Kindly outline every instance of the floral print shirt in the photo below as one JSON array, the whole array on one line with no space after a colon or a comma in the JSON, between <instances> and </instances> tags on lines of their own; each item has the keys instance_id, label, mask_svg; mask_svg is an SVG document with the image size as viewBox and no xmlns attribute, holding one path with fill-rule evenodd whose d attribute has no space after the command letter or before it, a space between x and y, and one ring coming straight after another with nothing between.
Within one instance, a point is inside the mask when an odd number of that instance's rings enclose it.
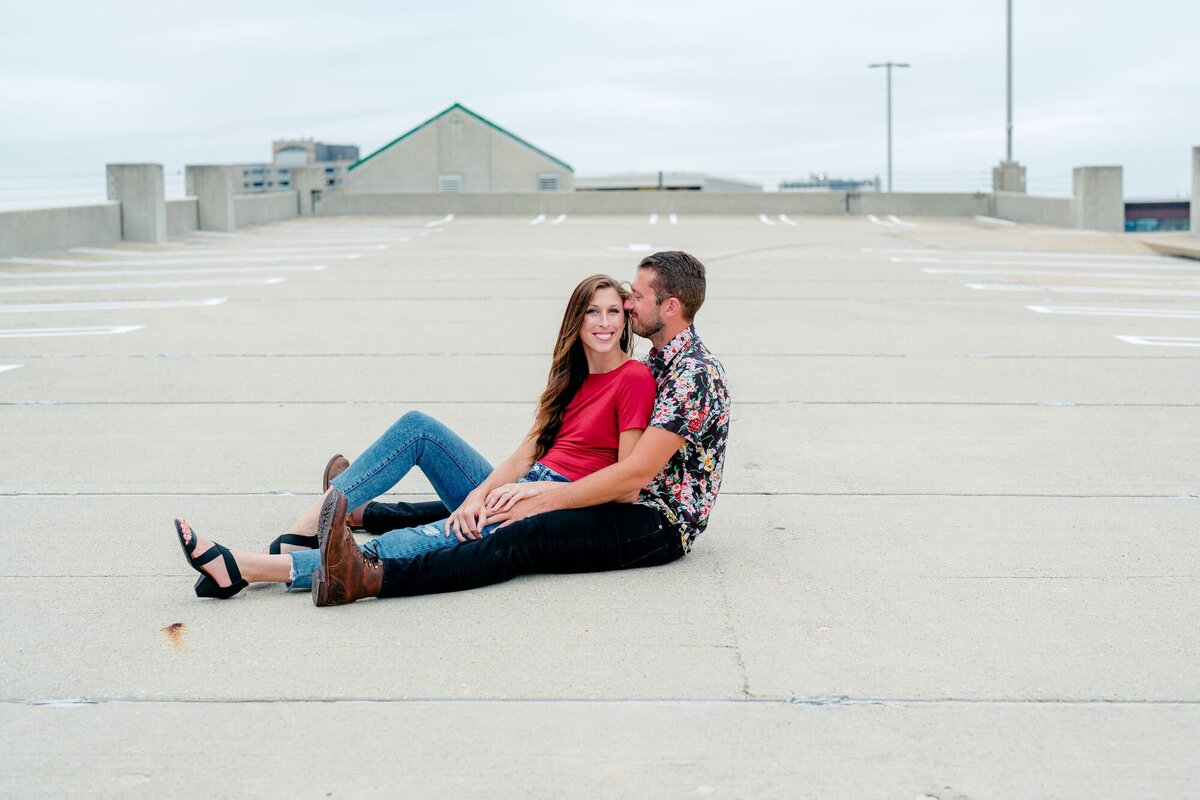
<instances>
[{"instance_id":1,"label":"floral print shirt","mask_svg":"<svg viewBox=\"0 0 1200 800\"><path fill-rule=\"evenodd\" d=\"M680 530L684 552L689 552L695 538L703 531L720 487L730 418L730 401L724 368L703 344L692 325L677 335L659 351L652 348L645 361L657 383L657 395L649 426L663 429L682 437L684 442L653 481L642 490L638 503L658 509Z\"/></svg>"}]
</instances>

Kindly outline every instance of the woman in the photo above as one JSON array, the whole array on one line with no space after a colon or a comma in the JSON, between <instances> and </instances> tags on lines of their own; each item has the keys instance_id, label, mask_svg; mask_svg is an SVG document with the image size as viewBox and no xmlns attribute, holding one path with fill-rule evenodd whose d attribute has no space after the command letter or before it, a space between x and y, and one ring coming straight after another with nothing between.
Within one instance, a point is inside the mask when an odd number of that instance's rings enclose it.
<instances>
[{"instance_id":1,"label":"woman","mask_svg":"<svg viewBox=\"0 0 1200 800\"><path fill-rule=\"evenodd\" d=\"M582 281L571 294L560 328L546 387L540 399L533 427L513 454L493 469L482 456L444 425L417 411L406 414L331 483L345 495L359 522L364 504L394 487L414 465L421 469L447 508L455 509L445 521L387 532L365 546L383 558L399 558L489 534L488 518L519 500L597 471L629 455L647 425L656 394L655 382L646 366L631 358L633 335L624 305L628 293L611 277L597 274ZM264 555L230 550L197 534L185 520L176 520L177 535L190 565L201 574L194 587L198 596L226 599L253 582L286 582L296 589L308 589L319 560L315 535L320 499Z\"/></svg>"}]
</instances>

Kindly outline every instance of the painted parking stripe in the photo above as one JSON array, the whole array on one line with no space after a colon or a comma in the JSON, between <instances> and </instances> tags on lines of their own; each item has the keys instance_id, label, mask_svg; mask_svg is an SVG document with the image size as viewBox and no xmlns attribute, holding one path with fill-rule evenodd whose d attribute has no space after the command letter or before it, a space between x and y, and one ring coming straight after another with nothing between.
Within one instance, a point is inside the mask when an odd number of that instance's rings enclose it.
<instances>
[{"instance_id":1,"label":"painted parking stripe","mask_svg":"<svg viewBox=\"0 0 1200 800\"><path fill-rule=\"evenodd\" d=\"M17 369L25 365L20 364L8 365L0 364L0 373L8 371Z\"/></svg>"},{"instance_id":2,"label":"painted parking stripe","mask_svg":"<svg viewBox=\"0 0 1200 800\"><path fill-rule=\"evenodd\" d=\"M919 255L944 256L970 256L1056 258L1153 262L1177 262L1177 259L1148 255L1139 256L1045 251L988 251L962 250L950 251L942 249L914 248L871 248L863 247L861 253L889 253L914 256Z\"/></svg>"},{"instance_id":3,"label":"painted parking stripe","mask_svg":"<svg viewBox=\"0 0 1200 800\"><path fill-rule=\"evenodd\" d=\"M868 214L867 217L869 221L875 224L886 227L896 227L893 223L884 221L879 219L876 215L872 214Z\"/></svg>"},{"instance_id":4,"label":"painted parking stripe","mask_svg":"<svg viewBox=\"0 0 1200 800\"><path fill-rule=\"evenodd\" d=\"M888 260L894 263L957 265L1002 266L1074 268L1107 269L1188 271L1200 275L1200 269L1177 263L1145 262L1122 263L1104 262L1052 261L1034 261L991 259L948 259L923 256L917 257L891 256Z\"/></svg>"},{"instance_id":5,"label":"painted parking stripe","mask_svg":"<svg viewBox=\"0 0 1200 800\"><path fill-rule=\"evenodd\" d=\"M1149 282L1158 281L1186 283L1200 281L1200 271L1196 271L1191 275L1184 275L1108 272L1082 272L1023 270L987 270L926 268L921 271L927 274L957 275L1024 276L1044 276L1086 278L1101 278Z\"/></svg>"},{"instance_id":6,"label":"painted parking stripe","mask_svg":"<svg viewBox=\"0 0 1200 800\"><path fill-rule=\"evenodd\" d=\"M546 214L542 213L539 214L528 223L531 226L539 225L546 220Z\"/></svg>"},{"instance_id":7,"label":"painted parking stripe","mask_svg":"<svg viewBox=\"0 0 1200 800\"><path fill-rule=\"evenodd\" d=\"M916 223L912 223L904 220L893 214L888 214L887 219L897 225L905 227L912 227L914 228L919 227Z\"/></svg>"},{"instance_id":8,"label":"painted parking stripe","mask_svg":"<svg viewBox=\"0 0 1200 800\"><path fill-rule=\"evenodd\" d=\"M1184 290L1168 290L1129 288L1078 286L1059 286L1012 283L966 283L966 287L976 290L989 291L1061 293L1072 294L1099 294L1123 296L1184 297L1200 297L1200 291Z\"/></svg>"},{"instance_id":9,"label":"painted parking stripe","mask_svg":"<svg viewBox=\"0 0 1200 800\"><path fill-rule=\"evenodd\" d=\"M1115 338L1131 344L1149 346L1192 347L1200 347L1200 338L1190 337L1141 336L1135 335L1116 335Z\"/></svg>"},{"instance_id":10,"label":"painted parking stripe","mask_svg":"<svg viewBox=\"0 0 1200 800\"><path fill-rule=\"evenodd\" d=\"M1033 305L1027 305L1026 309L1044 314L1094 316L1133 317L1200 319L1200 310L1170 309L1148 309L1103 307L1059 306Z\"/></svg>"},{"instance_id":11,"label":"painted parking stripe","mask_svg":"<svg viewBox=\"0 0 1200 800\"><path fill-rule=\"evenodd\" d=\"M676 213L671 213L668 218L669 224L674 225L678 225L678 217Z\"/></svg>"},{"instance_id":12,"label":"painted parking stripe","mask_svg":"<svg viewBox=\"0 0 1200 800\"><path fill-rule=\"evenodd\" d=\"M1007 226L1016 226L1019 224L1010 220L981 215L974 215L975 220L991 224Z\"/></svg>"},{"instance_id":13,"label":"painted parking stripe","mask_svg":"<svg viewBox=\"0 0 1200 800\"><path fill-rule=\"evenodd\" d=\"M658 213L654 213L649 215L648 224L652 225L656 225L658 221Z\"/></svg>"},{"instance_id":14,"label":"painted parking stripe","mask_svg":"<svg viewBox=\"0 0 1200 800\"><path fill-rule=\"evenodd\" d=\"M65 327L53 328L32 328L0 329L0 338L31 338L99 335L118 335L141 330L146 326L143 325L123 325L119 326Z\"/></svg>"},{"instance_id":15,"label":"painted parking stripe","mask_svg":"<svg viewBox=\"0 0 1200 800\"><path fill-rule=\"evenodd\" d=\"M213 280L191 280L117 283L20 285L16 286L0 285L0 293L23 293L143 289L155 289L209 287L252 286L277 285L285 282L287 278L273 277L271 278L260 278Z\"/></svg>"},{"instance_id":16,"label":"painted parking stripe","mask_svg":"<svg viewBox=\"0 0 1200 800\"><path fill-rule=\"evenodd\" d=\"M759 214L759 220L764 224L770 226L774 226L776 223L769 218L764 212L763 214Z\"/></svg>"},{"instance_id":17,"label":"painted parking stripe","mask_svg":"<svg viewBox=\"0 0 1200 800\"><path fill-rule=\"evenodd\" d=\"M291 272L322 271L327 269L327 265L297 265L292 266L226 267L129 270L68 271L64 272L0 272L0 286L4 280L28 278L42 280L88 277L126 277L168 275L233 274L268 272Z\"/></svg>"},{"instance_id":18,"label":"painted parking stripe","mask_svg":"<svg viewBox=\"0 0 1200 800\"><path fill-rule=\"evenodd\" d=\"M779 221L787 225L796 227L797 223L789 218L787 214L779 214L778 217Z\"/></svg>"},{"instance_id":19,"label":"painted parking stripe","mask_svg":"<svg viewBox=\"0 0 1200 800\"><path fill-rule=\"evenodd\" d=\"M455 218L455 214L448 214L440 219L424 223L424 228L433 228L447 224L453 221Z\"/></svg>"},{"instance_id":20,"label":"painted parking stripe","mask_svg":"<svg viewBox=\"0 0 1200 800\"><path fill-rule=\"evenodd\" d=\"M567 214L559 214L556 218L551 221L550 225L559 225L567 219Z\"/></svg>"},{"instance_id":21,"label":"painted parking stripe","mask_svg":"<svg viewBox=\"0 0 1200 800\"><path fill-rule=\"evenodd\" d=\"M228 300L223 297L192 300L175 300L109 301L62 303L9 304L0 303L0 313L43 313L66 312L84 312L124 310L170 309L211 307L223 304Z\"/></svg>"}]
</instances>

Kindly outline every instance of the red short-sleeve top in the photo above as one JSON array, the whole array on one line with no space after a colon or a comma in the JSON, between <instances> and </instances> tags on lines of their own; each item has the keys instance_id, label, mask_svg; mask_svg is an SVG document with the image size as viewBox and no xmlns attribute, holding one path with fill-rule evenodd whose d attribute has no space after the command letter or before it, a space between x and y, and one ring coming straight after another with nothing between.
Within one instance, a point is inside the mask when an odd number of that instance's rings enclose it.
<instances>
[{"instance_id":1,"label":"red short-sleeve top","mask_svg":"<svg viewBox=\"0 0 1200 800\"><path fill-rule=\"evenodd\" d=\"M620 432L646 428L653 408L656 394L656 383L646 365L639 361L631 359L610 372L589 375L566 409L561 429L553 445L540 459L541 463L573 481L612 464L617 461Z\"/></svg>"}]
</instances>

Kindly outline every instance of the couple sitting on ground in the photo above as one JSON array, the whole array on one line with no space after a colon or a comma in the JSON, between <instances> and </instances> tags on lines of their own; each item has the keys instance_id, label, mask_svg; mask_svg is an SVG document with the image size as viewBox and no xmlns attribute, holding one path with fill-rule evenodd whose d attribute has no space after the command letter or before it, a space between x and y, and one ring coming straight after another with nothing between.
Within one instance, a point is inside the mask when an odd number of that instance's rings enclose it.
<instances>
[{"instance_id":1,"label":"couple sitting on ground","mask_svg":"<svg viewBox=\"0 0 1200 800\"><path fill-rule=\"evenodd\" d=\"M228 599L252 582L285 582L295 589L310 589L316 606L341 605L366 597L403 596L468 589L507 580L519 574L585 572L663 565L683 556L706 526L721 480L731 407L723 368L700 340L691 321L705 298L705 268L695 257L680 251L663 251L642 259L628 292L610 276L592 276L578 285L568 302L533 428L514 453L495 468L445 425L417 411L406 414L352 463L337 455L325 466L325 495L262 554L232 551L199 535L185 520L176 520L176 530L188 562L201 576L194 585L197 596ZM423 471L442 502L387 504L371 502L395 486L414 465ZM645 363L631 358L634 332L653 346ZM383 534L359 548L351 530Z\"/></svg>"}]
</instances>

